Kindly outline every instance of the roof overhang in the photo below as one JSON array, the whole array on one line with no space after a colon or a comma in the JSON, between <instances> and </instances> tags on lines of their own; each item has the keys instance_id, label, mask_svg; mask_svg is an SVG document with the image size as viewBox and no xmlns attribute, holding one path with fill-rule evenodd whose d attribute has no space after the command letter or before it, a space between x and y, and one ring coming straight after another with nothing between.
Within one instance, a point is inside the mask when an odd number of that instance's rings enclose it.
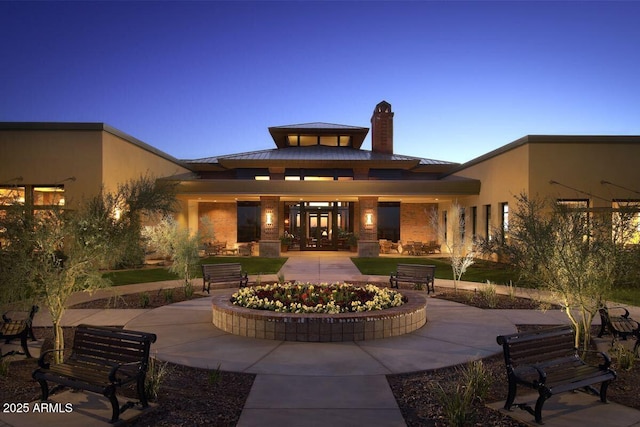
<instances>
[{"instance_id":1,"label":"roof overhang","mask_svg":"<svg viewBox=\"0 0 640 427\"><path fill-rule=\"evenodd\" d=\"M178 182L177 191L179 196L189 199L213 200L220 198L227 200L246 200L263 196L278 196L284 201L315 200L331 200L354 201L363 196L375 196L382 200L411 200L422 201L435 198L449 198L459 196L478 195L480 191L480 181L473 179L453 179L449 180L418 181L382 180L378 181L370 180L338 181L291 181L215 180L202 180L182 181Z\"/></svg>"},{"instance_id":2,"label":"roof overhang","mask_svg":"<svg viewBox=\"0 0 640 427\"><path fill-rule=\"evenodd\" d=\"M362 145L368 133L369 129L365 127L361 127L342 125L336 125L324 123L311 123L307 124L269 127L269 131L278 148L285 148L289 146L288 141L288 135L294 134L307 135L347 135L351 136L353 148L360 148Z\"/></svg>"}]
</instances>

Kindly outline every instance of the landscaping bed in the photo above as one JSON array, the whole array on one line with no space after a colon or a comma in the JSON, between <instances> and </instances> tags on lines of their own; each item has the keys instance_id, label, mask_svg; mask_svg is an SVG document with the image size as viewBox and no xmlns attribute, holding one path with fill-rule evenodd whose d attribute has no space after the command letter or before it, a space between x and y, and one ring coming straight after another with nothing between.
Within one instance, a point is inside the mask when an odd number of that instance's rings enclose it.
<instances>
[{"instance_id":1,"label":"landscaping bed","mask_svg":"<svg viewBox=\"0 0 640 427\"><path fill-rule=\"evenodd\" d=\"M156 408L140 417L133 425L139 426L174 426L179 425L202 426L232 426L237 423L255 376L250 374L200 369L168 364L171 374L171 380L164 383L160 390ZM389 383L408 426L448 426L441 404L434 393L435 384L448 385L456 384L461 376L460 367L449 367L436 370L387 376ZM39 386L30 376L36 365L36 360L13 361L6 376L0 376L0 399L4 402L36 401L40 394ZM611 401L640 410L640 360L636 361L630 372L619 368L614 354L610 353L619 376L609 387L608 396ZM502 356L498 355L483 360L483 364L493 381L484 402L503 401L507 393L506 375ZM473 405L474 421L470 425L524 426L525 425L499 412L486 407L482 402L478 401ZM141 293L85 303L73 308L103 308L107 304L112 308L140 308ZM454 292L450 289L437 288L436 297L443 298L488 309L487 303L478 292L462 291ZM534 301L501 295L497 308L534 309L539 305ZM163 290L150 292L149 308L169 304ZM172 294L172 303L187 299L182 288L175 288ZM37 338L51 337L51 328L35 328ZM73 334L71 329L65 329L66 346L70 348ZM194 293L193 298L202 296Z\"/></svg>"}]
</instances>

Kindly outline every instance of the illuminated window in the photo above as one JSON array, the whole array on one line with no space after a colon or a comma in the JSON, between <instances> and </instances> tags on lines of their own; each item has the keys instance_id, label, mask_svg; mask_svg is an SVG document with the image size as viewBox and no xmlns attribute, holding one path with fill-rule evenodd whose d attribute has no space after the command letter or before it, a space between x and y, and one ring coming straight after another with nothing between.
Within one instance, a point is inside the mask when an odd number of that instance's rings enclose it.
<instances>
[{"instance_id":1,"label":"illuminated window","mask_svg":"<svg viewBox=\"0 0 640 427\"><path fill-rule=\"evenodd\" d=\"M311 146L318 145L334 147L350 147L352 144L352 138L348 135L307 135L291 134L287 136L287 142L289 146Z\"/></svg>"},{"instance_id":2,"label":"illuminated window","mask_svg":"<svg viewBox=\"0 0 640 427\"><path fill-rule=\"evenodd\" d=\"M612 204L612 237L615 242L626 245L636 245L640 244L640 200L615 200Z\"/></svg>"},{"instance_id":3,"label":"illuminated window","mask_svg":"<svg viewBox=\"0 0 640 427\"><path fill-rule=\"evenodd\" d=\"M314 135L315 136L304 135L300 135L299 138L299 145L302 146L308 146L317 145L318 143L318 137Z\"/></svg>"},{"instance_id":4,"label":"illuminated window","mask_svg":"<svg viewBox=\"0 0 640 427\"><path fill-rule=\"evenodd\" d=\"M37 186L33 188L33 204L36 206L55 206L53 205L61 206L65 206L64 189L62 186Z\"/></svg>"},{"instance_id":5,"label":"illuminated window","mask_svg":"<svg viewBox=\"0 0 640 427\"><path fill-rule=\"evenodd\" d=\"M25 200L25 187L7 187L5 188L0 188L0 205L4 205L6 206L16 204L24 204Z\"/></svg>"},{"instance_id":6,"label":"illuminated window","mask_svg":"<svg viewBox=\"0 0 640 427\"><path fill-rule=\"evenodd\" d=\"M305 176L304 179L306 181L333 181L334 179L333 177L315 176Z\"/></svg>"},{"instance_id":7,"label":"illuminated window","mask_svg":"<svg viewBox=\"0 0 640 427\"><path fill-rule=\"evenodd\" d=\"M503 202L505 203L501 203L501 211L502 215L501 220L501 226L502 230L506 233L508 231L509 211L508 202Z\"/></svg>"}]
</instances>

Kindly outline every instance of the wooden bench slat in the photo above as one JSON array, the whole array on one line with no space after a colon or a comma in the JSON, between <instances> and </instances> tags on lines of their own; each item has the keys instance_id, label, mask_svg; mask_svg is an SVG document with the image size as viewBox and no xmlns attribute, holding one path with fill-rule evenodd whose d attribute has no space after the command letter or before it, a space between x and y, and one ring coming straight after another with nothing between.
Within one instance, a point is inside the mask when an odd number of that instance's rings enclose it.
<instances>
[{"instance_id":1,"label":"wooden bench slat","mask_svg":"<svg viewBox=\"0 0 640 427\"><path fill-rule=\"evenodd\" d=\"M203 290L210 294L210 288L211 284L226 283L231 283L235 282L239 283L239 287L247 286L248 282L248 278L246 273L242 272L242 268L240 263L224 263L220 264L202 264L203 286Z\"/></svg>"},{"instance_id":2,"label":"wooden bench slat","mask_svg":"<svg viewBox=\"0 0 640 427\"><path fill-rule=\"evenodd\" d=\"M629 316L629 311L624 307L602 307L599 311L601 322L601 327L597 337L601 337L607 333L612 334L612 340L611 345L613 346L616 340L620 338L624 340L630 337L636 339L633 351L636 357L640 357L640 323ZM622 311L625 313L613 315L610 311L618 312Z\"/></svg>"},{"instance_id":3,"label":"wooden bench slat","mask_svg":"<svg viewBox=\"0 0 640 427\"><path fill-rule=\"evenodd\" d=\"M156 334L113 328L81 325L76 328L71 356L64 363L53 365L45 363L46 352L42 354L38 363L40 367L32 375L40 384L42 391L42 401L47 400L49 393L48 381L74 388L100 393L109 398L112 406L112 422L117 422L121 411L116 394L116 388L135 381L139 398L143 407L148 406L144 385L151 345L156 339Z\"/></svg>"},{"instance_id":4,"label":"wooden bench slat","mask_svg":"<svg viewBox=\"0 0 640 427\"><path fill-rule=\"evenodd\" d=\"M427 293L435 292L434 285L435 270L436 266L434 265L412 264L398 264L396 272L391 274L389 279L391 288L399 288L399 283L402 282L406 283L423 284L426 286Z\"/></svg>"},{"instance_id":5,"label":"wooden bench slat","mask_svg":"<svg viewBox=\"0 0 640 427\"><path fill-rule=\"evenodd\" d=\"M541 330L498 336L497 340L498 344L502 345L509 386L505 409L509 409L515 405L527 410L533 414L538 423L542 422L542 408L546 399L552 395L585 387L591 390L594 384L600 384L599 394L601 401L606 402L606 393L609 383L616 378L616 373L610 369L610 359L604 353L605 362L599 366L592 366L585 363L579 356L575 347L574 333L570 326L561 326ZM518 404L514 403L518 385L538 390L539 396L535 406L535 411L525 404Z\"/></svg>"}]
</instances>

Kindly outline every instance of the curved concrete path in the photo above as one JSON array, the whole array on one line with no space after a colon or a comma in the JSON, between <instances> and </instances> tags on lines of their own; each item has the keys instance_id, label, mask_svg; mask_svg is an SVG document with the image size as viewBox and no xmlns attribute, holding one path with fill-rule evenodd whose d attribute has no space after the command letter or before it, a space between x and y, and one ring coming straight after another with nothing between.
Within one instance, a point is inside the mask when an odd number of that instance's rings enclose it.
<instances>
[{"instance_id":1,"label":"curved concrete path","mask_svg":"<svg viewBox=\"0 0 640 427\"><path fill-rule=\"evenodd\" d=\"M222 370L260 374L302 375L309 376L342 375L349 376L382 375L432 369L453 365L495 354L501 350L495 341L496 335L515 332L515 327L510 320L496 313L440 299L430 298L427 305L428 324L418 330L406 335L379 340L333 343L310 343L255 339L236 336L220 330L213 325L210 298L202 298L151 310L135 318L126 324L126 328L157 333L158 339L152 350L162 360L203 368L215 368L219 365ZM217 290L215 294L231 294L229 290Z\"/></svg>"}]
</instances>

